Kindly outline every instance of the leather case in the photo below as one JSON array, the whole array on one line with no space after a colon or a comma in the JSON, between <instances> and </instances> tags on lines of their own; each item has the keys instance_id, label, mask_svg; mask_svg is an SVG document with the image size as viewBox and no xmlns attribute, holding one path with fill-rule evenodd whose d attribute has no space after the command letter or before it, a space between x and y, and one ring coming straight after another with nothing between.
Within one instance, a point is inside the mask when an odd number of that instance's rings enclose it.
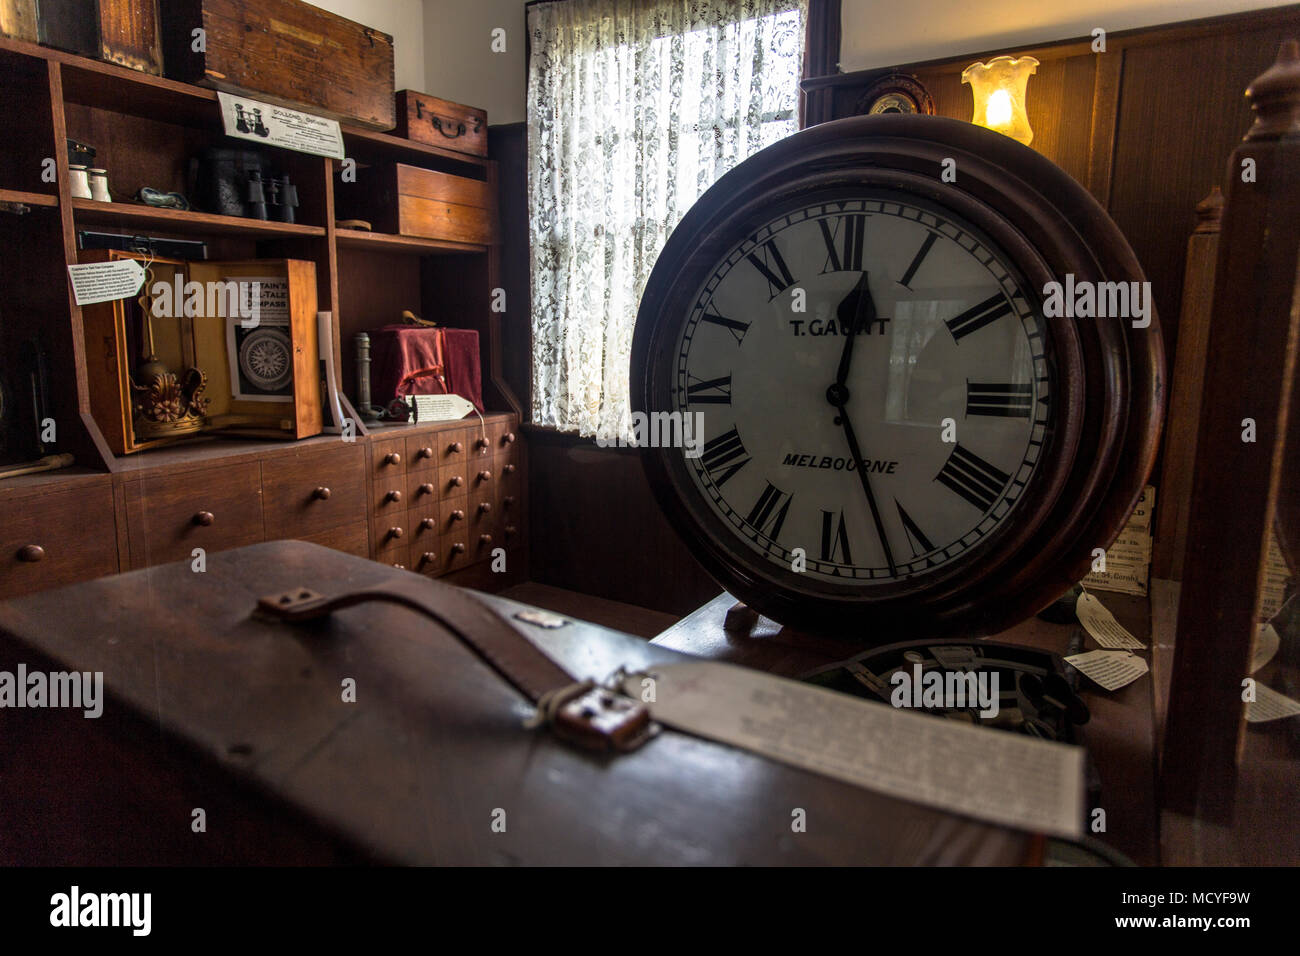
<instances>
[{"instance_id":1,"label":"leather case","mask_svg":"<svg viewBox=\"0 0 1300 956\"><path fill-rule=\"evenodd\" d=\"M396 605L360 604L308 625L266 620L254 612L260 597L306 585L327 595L411 577L408 573L306 543L280 541L209 555L202 574L188 561L89 582L0 604L0 669L101 671L107 699L100 719L86 719L80 710L0 709L0 800L7 822L0 830L0 864L115 863L692 864L807 864L1022 863L1036 845L1029 836L896 800L669 729L631 754L597 754L576 748L546 729L524 730L532 705L444 629ZM686 656L577 620L549 631L513 617L524 605L484 596L485 602L572 674L602 678L622 665L633 669ZM791 830L796 808L812 822L804 833ZM195 807L205 811L206 833L191 830ZM431 596L448 586L429 580Z\"/></svg>"}]
</instances>

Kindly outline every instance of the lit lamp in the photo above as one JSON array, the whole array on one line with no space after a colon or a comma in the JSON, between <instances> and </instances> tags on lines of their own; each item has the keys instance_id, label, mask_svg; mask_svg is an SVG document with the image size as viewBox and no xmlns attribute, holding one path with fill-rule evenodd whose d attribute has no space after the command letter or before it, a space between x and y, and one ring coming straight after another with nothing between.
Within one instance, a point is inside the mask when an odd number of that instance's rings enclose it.
<instances>
[{"instance_id":1,"label":"lit lamp","mask_svg":"<svg viewBox=\"0 0 1300 956\"><path fill-rule=\"evenodd\" d=\"M1028 146L1034 136L1025 109L1027 84L1030 76L1036 71L1039 61L1031 56L1016 58L1004 55L996 57L985 63L976 63L966 68L961 75L962 82L971 84L974 102L973 123L1004 134Z\"/></svg>"}]
</instances>

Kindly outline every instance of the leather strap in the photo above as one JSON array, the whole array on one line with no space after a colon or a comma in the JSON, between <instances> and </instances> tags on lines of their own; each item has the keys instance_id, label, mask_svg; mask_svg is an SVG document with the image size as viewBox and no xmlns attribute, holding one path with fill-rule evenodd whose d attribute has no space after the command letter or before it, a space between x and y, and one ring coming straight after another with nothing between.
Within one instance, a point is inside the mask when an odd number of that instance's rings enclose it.
<instances>
[{"instance_id":1,"label":"leather strap","mask_svg":"<svg viewBox=\"0 0 1300 956\"><path fill-rule=\"evenodd\" d=\"M277 618L290 622L301 622L325 617L335 611L371 601L383 601L404 606L427 616L447 630L499 675L536 704L546 695L574 685L577 681L508 623L464 591L416 575L408 575L392 581L330 597L302 588L262 598L259 602L259 609Z\"/></svg>"}]
</instances>

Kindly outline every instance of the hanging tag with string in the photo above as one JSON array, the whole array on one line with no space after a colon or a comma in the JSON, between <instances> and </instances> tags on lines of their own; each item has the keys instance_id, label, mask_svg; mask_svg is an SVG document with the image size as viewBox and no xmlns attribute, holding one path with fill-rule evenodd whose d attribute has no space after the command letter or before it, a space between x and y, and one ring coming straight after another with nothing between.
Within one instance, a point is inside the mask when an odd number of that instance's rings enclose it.
<instances>
[{"instance_id":1,"label":"hanging tag with string","mask_svg":"<svg viewBox=\"0 0 1300 956\"><path fill-rule=\"evenodd\" d=\"M147 268L135 259L121 259L107 262L75 264L67 266L73 289L76 305L81 306L135 297L144 286Z\"/></svg>"},{"instance_id":2,"label":"hanging tag with string","mask_svg":"<svg viewBox=\"0 0 1300 956\"><path fill-rule=\"evenodd\" d=\"M1109 649L1145 649L1145 645L1120 624L1095 595L1083 589L1076 603L1076 615L1080 623L1088 633L1101 647Z\"/></svg>"}]
</instances>

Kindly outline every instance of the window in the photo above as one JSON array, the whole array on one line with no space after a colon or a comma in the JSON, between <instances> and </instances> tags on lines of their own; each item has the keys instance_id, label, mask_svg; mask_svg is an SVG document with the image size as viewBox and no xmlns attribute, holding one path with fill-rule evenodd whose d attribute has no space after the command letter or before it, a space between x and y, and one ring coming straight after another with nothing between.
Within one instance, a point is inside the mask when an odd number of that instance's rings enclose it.
<instances>
[{"instance_id":1,"label":"window","mask_svg":"<svg viewBox=\"0 0 1300 956\"><path fill-rule=\"evenodd\" d=\"M529 6L528 138L533 355L532 420L537 424L609 440L629 433L629 349L640 295L670 231L711 184L745 158L796 130L808 0L554 0Z\"/></svg>"}]
</instances>

